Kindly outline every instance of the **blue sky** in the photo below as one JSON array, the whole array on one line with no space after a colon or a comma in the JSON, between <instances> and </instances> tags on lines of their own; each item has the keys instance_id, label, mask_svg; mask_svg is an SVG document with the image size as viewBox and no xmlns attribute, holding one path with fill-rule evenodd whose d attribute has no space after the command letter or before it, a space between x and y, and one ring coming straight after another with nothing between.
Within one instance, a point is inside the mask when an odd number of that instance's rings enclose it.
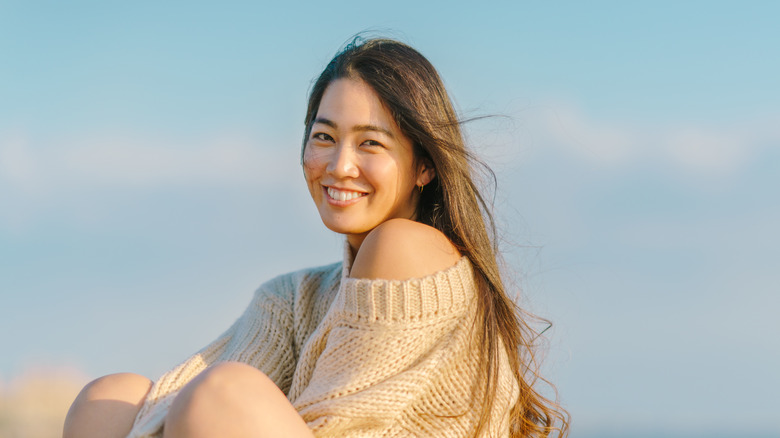
<instances>
[{"instance_id":1,"label":"blue sky","mask_svg":"<svg viewBox=\"0 0 780 438\"><path fill-rule=\"evenodd\" d=\"M740 431L740 436L780 433L780 324L779 320L780 212L777 189L780 179L780 28L775 24L780 8L773 2L496 2L455 6L450 2L328 3L261 6L252 2L136 2L132 3L0 1L0 334L0 377L10 378L30 366L76 366L92 377L122 370L156 376L215 337L239 315L258 283L290 270L330 262L339 258L341 239L323 228L303 184L298 157L306 95L310 82L349 36L367 29L407 41L432 59L463 115L500 115L468 126L470 142L499 175L496 209L504 231L506 256L527 308L554 321L545 367L574 418L574 437L652 431L686 434Z\"/></svg>"}]
</instances>

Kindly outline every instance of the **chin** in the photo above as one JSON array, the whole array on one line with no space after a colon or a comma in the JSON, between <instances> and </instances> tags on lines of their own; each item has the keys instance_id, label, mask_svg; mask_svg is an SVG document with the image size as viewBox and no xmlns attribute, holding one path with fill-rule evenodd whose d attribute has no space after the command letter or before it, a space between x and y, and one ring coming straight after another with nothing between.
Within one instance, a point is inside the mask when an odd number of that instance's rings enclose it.
<instances>
[{"instance_id":1,"label":"chin","mask_svg":"<svg viewBox=\"0 0 780 438\"><path fill-rule=\"evenodd\" d=\"M330 230L337 233L346 235L353 234L362 234L371 230L356 224L351 224L344 221L336 221L327 219L323 219L323 224Z\"/></svg>"}]
</instances>

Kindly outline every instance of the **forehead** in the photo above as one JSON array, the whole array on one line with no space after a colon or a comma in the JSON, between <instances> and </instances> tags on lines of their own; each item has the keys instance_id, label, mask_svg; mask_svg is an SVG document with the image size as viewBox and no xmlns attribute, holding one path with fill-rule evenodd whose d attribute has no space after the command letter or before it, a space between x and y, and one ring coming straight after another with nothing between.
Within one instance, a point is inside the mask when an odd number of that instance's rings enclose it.
<instances>
[{"instance_id":1,"label":"forehead","mask_svg":"<svg viewBox=\"0 0 780 438\"><path fill-rule=\"evenodd\" d=\"M316 118L324 118L332 121L339 125L349 125L370 124L380 126L391 131L400 131L390 112L373 89L362 80L341 78L331 82L327 87L320 102Z\"/></svg>"}]
</instances>

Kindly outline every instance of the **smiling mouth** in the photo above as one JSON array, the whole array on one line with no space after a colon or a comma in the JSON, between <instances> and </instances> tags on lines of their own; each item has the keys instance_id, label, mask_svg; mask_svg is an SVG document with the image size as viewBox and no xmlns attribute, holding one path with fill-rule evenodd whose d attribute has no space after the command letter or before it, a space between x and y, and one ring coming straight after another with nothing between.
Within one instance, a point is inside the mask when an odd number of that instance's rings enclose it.
<instances>
[{"instance_id":1,"label":"smiling mouth","mask_svg":"<svg viewBox=\"0 0 780 438\"><path fill-rule=\"evenodd\" d=\"M341 190L331 187L326 187L328 196L334 200L343 202L348 201L362 197L367 195L367 193L360 192L348 190Z\"/></svg>"}]
</instances>

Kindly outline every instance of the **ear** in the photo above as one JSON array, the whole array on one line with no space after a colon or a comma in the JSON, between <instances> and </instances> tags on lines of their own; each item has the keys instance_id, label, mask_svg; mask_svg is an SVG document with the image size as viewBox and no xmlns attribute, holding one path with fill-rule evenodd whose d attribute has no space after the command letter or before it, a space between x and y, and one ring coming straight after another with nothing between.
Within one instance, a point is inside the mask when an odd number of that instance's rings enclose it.
<instances>
[{"instance_id":1,"label":"ear","mask_svg":"<svg viewBox=\"0 0 780 438\"><path fill-rule=\"evenodd\" d=\"M426 158L421 160L418 171L418 175L416 183L417 186L423 186L429 184L436 176L436 172L432 162Z\"/></svg>"}]
</instances>

